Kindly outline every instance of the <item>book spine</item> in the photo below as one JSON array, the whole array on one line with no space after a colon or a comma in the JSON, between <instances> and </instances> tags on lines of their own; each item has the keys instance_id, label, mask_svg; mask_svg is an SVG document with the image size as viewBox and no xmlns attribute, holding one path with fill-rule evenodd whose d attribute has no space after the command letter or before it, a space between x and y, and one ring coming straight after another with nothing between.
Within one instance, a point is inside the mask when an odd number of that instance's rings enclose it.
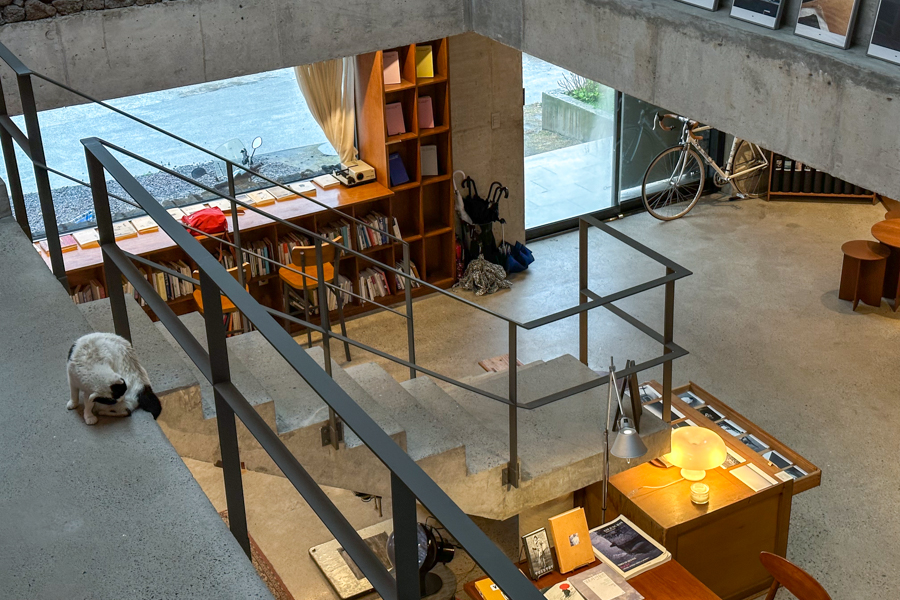
<instances>
[{"instance_id":1,"label":"book spine","mask_svg":"<svg viewBox=\"0 0 900 600\"><path fill-rule=\"evenodd\" d=\"M804 165L799 162L795 162L793 174L792 175L791 192L796 193L801 192L803 180L803 173Z\"/></svg>"},{"instance_id":2,"label":"book spine","mask_svg":"<svg viewBox=\"0 0 900 600\"><path fill-rule=\"evenodd\" d=\"M820 194L823 192L823 184L824 174L822 171L816 170L813 177L813 193Z\"/></svg>"},{"instance_id":3,"label":"book spine","mask_svg":"<svg viewBox=\"0 0 900 600\"><path fill-rule=\"evenodd\" d=\"M793 160L786 158L784 160L783 177L781 187L781 192L790 192L792 183L793 173Z\"/></svg>"},{"instance_id":4,"label":"book spine","mask_svg":"<svg viewBox=\"0 0 900 600\"><path fill-rule=\"evenodd\" d=\"M782 182L784 174L784 158L780 155L776 155L774 161L774 166L772 176L771 192L780 192L781 190Z\"/></svg>"},{"instance_id":5,"label":"book spine","mask_svg":"<svg viewBox=\"0 0 900 600\"><path fill-rule=\"evenodd\" d=\"M844 181L835 177L834 182L834 187L833 194L845 194L844 187Z\"/></svg>"},{"instance_id":6,"label":"book spine","mask_svg":"<svg viewBox=\"0 0 900 600\"><path fill-rule=\"evenodd\" d=\"M851 192L855 195L862 195L864 192L863 188L857 185L853 185L853 192Z\"/></svg>"},{"instance_id":7,"label":"book spine","mask_svg":"<svg viewBox=\"0 0 900 600\"><path fill-rule=\"evenodd\" d=\"M822 194L832 194L834 189L834 178L829 174L825 173L823 176L822 189Z\"/></svg>"},{"instance_id":8,"label":"book spine","mask_svg":"<svg viewBox=\"0 0 900 600\"><path fill-rule=\"evenodd\" d=\"M805 193L811 193L813 186L813 171L811 167L807 164L805 164L803 174L802 191Z\"/></svg>"}]
</instances>

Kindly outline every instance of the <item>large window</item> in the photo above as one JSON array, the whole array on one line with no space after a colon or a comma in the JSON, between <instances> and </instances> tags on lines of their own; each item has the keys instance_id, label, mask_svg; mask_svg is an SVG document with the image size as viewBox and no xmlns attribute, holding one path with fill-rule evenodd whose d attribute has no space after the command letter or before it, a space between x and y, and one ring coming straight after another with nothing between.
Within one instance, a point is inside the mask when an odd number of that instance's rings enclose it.
<instances>
[{"instance_id":1,"label":"large window","mask_svg":"<svg viewBox=\"0 0 900 600\"><path fill-rule=\"evenodd\" d=\"M524 126L525 130L525 213L526 229L544 228L586 213L595 212L614 205L615 90L523 53L523 80L525 88Z\"/></svg>"},{"instance_id":2,"label":"large window","mask_svg":"<svg viewBox=\"0 0 900 600\"><path fill-rule=\"evenodd\" d=\"M242 148L252 153L251 141L259 135L263 142L253 157L253 169L279 181L292 181L328 172L339 161L335 152L310 114L291 68L275 71L111 100L110 104L206 148L229 156L241 156ZM87 137L99 137L218 189L227 190L227 183L220 161L212 161L208 155L98 105L87 104L45 111L39 114L48 166L87 182L84 152L80 140ZM117 153L118 158L157 199L171 205L194 203L212 196L189 184ZM61 231L94 226L90 189L51 174L54 202ZM17 148L17 157L32 230L37 236L44 230L31 162ZM136 214L134 207L113 200L111 204L116 219ZM237 180L238 188L244 190L261 186L262 182L241 175ZM121 188L113 182L109 192L123 194ZM8 182L5 165L0 164L0 175ZM24 119L16 116L15 121L24 130Z\"/></svg>"}]
</instances>

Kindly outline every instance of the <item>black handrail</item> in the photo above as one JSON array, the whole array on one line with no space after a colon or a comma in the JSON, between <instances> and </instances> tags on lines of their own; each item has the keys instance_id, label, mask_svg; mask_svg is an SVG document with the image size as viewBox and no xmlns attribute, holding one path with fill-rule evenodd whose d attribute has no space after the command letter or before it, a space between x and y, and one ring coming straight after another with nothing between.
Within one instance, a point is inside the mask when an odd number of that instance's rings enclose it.
<instances>
[{"instance_id":1,"label":"black handrail","mask_svg":"<svg viewBox=\"0 0 900 600\"><path fill-rule=\"evenodd\" d=\"M107 276L115 281L122 274L149 297L155 296L148 284L116 245L106 193L105 169L195 263L200 270L209 348L217 348L217 356L205 355L194 348L192 359L209 367L203 373L214 386L227 487L232 486L230 497L241 510L234 513L240 528L243 516L243 493L233 486L240 486L240 465L233 416L237 415L295 486L358 565L380 595L388 600L410 600L418 597L418 570L415 556L415 514L415 498L425 506L477 563L509 597L519 600L542 600L541 594L516 567L423 470L374 421L293 339L191 234L184 230L111 154L97 138L83 140L93 193ZM220 293L228 297L287 362L345 422L391 472L397 549L397 579L392 578L336 509L288 449L230 382L222 321ZM117 333L128 333L125 299L121 286L112 285L109 292ZM152 300L166 316L162 321L181 345L185 340L185 329L174 324L177 318L165 302ZM243 546L246 530L238 531Z\"/></svg>"}]
</instances>

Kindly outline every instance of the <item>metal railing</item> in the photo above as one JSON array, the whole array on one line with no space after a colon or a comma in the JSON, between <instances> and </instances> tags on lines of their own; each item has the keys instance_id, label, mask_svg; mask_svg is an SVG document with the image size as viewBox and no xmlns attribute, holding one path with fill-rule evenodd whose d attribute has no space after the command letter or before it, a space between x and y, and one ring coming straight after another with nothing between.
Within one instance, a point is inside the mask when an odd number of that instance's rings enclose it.
<instances>
[{"instance_id":1,"label":"metal railing","mask_svg":"<svg viewBox=\"0 0 900 600\"><path fill-rule=\"evenodd\" d=\"M123 276L139 292L179 344L213 386L231 531L249 556L249 548L235 417L239 418L340 543L380 595L387 600L416 600L420 597L417 546L416 500L420 501L508 596L517 600L542 600L540 592L407 454L316 363L220 263L156 201L110 153L99 139L83 140L98 225L102 253L108 281L119 282ZM395 542L394 577L383 565L361 537L231 381L222 308L222 295L227 296L310 387L333 409L390 471ZM116 244L107 193L105 172L109 173L198 267L200 288L203 299L208 353ZM131 338L124 292L121 285L112 285L108 291L116 334ZM322 240L316 240L316 247L321 251Z\"/></svg>"},{"instance_id":2,"label":"metal railing","mask_svg":"<svg viewBox=\"0 0 900 600\"><path fill-rule=\"evenodd\" d=\"M351 239L337 245L340 252L369 262L386 272L405 280L405 313L372 300L365 301L405 319L407 332L407 357L403 359L331 331L327 306L327 291L332 290L340 300L347 292L339 288L337 269L334 282L324 281L320 246L332 240L237 199L234 178L234 168L241 169L285 190L289 188L243 165L233 162L137 117L28 69L0 43L0 56L16 73L28 134L23 134L7 115L5 103L0 89L0 141L10 178L10 186L17 219L28 234L28 223L13 147L14 142L22 148L34 166L54 275L67 286L47 173L56 173L84 186L89 184L50 168L45 163L31 80L33 76L58 86L224 162L227 166L228 189L226 193L114 144L95 142L231 202L234 243L220 240L236 249L241 262L250 255L298 273L296 266L279 262L242 247L237 206L255 212L310 237L317 246L317 278L308 277L319 284L320 325L271 308L263 309L287 325L294 322L322 334L325 356L325 371L331 375L330 340L337 340L407 367L411 378L421 373L507 405L509 409L509 459L502 480L505 485L518 487L521 478L518 449L518 411L535 409L608 383L608 375L526 402L519 401L517 356L519 329L529 331L579 314L579 359L588 365L588 313L597 308L605 308L662 345L663 354L618 372L623 377L663 364L664 420L671 420L669 400L672 377L672 361L688 353L673 341L674 281L691 274L688 270L589 215L581 217L579 239L579 303L537 319L522 321L508 317L411 275L409 243L387 232L302 194L305 199L360 226L375 230L402 245L403 266L400 270L353 249ZM507 398L416 364L412 282L506 322L508 328L509 382ZM665 276L604 296L588 288L588 230L590 226L599 229L664 266ZM619 301L661 286L665 286L664 331L658 333L614 304ZM343 436L341 423L333 408L329 408L329 422L322 439L337 448ZM177 277L199 283L148 259L127 255L133 259ZM104 186L107 211L110 197L134 203L109 193ZM238 269L239 282L243 287L243 269ZM351 297L362 298L351 291Z\"/></svg>"}]
</instances>

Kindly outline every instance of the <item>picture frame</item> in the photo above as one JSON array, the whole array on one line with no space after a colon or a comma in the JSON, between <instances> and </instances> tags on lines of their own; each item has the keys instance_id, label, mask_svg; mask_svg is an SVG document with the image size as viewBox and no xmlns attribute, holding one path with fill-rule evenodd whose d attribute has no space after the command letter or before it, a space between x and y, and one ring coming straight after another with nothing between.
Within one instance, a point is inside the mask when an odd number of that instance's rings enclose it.
<instances>
[{"instance_id":1,"label":"picture frame","mask_svg":"<svg viewBox=\"0 0 900 600\"><path fill-rule=\"evenodd\" d=\"M536 580L545 575L552 572L554 568L552 553L547 532L545 528L540 528L530 533L523 535L522 539L529 571L529 575L532 580Z\"/></svg>"},{"instance_id":2,"label":"picture frame","mask_svg":"<svg viewBox=\"0 0 900 600\"><path fill-rule=\"evenodd\" d=\"M734 0L731 11L730 16L734 18L759 25L771 29L778 29L780 25L785 4L787 0Z\"/></svg>"},{"instance_id":3,"label":"picture frame","mask_svg":"<svg viewBox=\"0 0 900 600\"><path fill-rule=\"evenodd\" d=\"M795 34L804 37L844 49L849 48L859 6L861 0L803 0L795 24Z\"/></svg>"},{"instance_id":4,"label":"picture frame","mask_svg":"<svg viewBox=\"0 0 900 600\"><path fill-rule=\"evenodd\" d=\"M705 9L710 11L714 11L718 9L719 0L679 0L680 2Z\"/></svg>"},{"instance_id":5,"label":"picture frame","mask_svg":"<svg viewBox=\"0 0 900 600\"><path fill-rule=\"evenodd\" d=\"M876 13L874 26L867 51L867 55L882 60L896 64L900 64L900 0L880 0Z\"/></svg>"}]
</instances>

